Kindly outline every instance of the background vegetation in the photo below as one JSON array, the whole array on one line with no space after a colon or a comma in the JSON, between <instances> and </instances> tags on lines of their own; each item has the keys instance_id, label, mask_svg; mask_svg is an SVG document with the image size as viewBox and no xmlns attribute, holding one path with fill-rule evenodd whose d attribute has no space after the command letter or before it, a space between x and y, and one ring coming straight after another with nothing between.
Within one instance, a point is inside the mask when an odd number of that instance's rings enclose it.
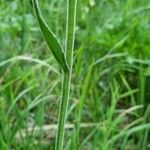
<instances>
[{"instance_id":1,"label":"background vegetation","mask_svg":"<svg viewBox=\"0 0 150 150\"><path fill-rule=\"evenodd\" d=\"M106 150L146 150L150 149L150 90L150 0L78 0L76 35L74 56L75 56L71 88L71 94L68 115L68 126L66 126L65 145L65 149ZM29 1L23 0L1 0L0 3L0 149L4 150L11 149L19 150L22 149L54 149L55 138L57 125L58 106L61 95L61 80L60 69L52 55L48 50L43 40L31 7ZM45 19L61 41L65 41L66 7L66 1L62 0L41 0L40 5ZM72 125L77 123L81 117L79 137Z\"/></svg>"}]
</instances>

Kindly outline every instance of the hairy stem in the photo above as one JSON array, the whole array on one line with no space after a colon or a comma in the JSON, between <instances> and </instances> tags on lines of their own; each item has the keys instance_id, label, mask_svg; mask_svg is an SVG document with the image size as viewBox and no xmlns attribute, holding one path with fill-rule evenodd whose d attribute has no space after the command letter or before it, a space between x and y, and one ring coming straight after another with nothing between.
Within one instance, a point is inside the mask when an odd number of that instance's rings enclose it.
<instances>
[{"instance_id":1,"label":"hairy stem","mask_svg":"<svg viewBox=\"0 0 150 150\"><path fill-rule=\"evenodd\" d=\"M66 117L67 113L68 105L70 90L71 75L72 71L73 61L73 57L74 43L75 31L76 13L76 8L77 0L67 0L67 16L66 33L66 42L65 55L70 72L63 72L63 77L62 98L60 104L59 112L58 117L58 129L57 133L55 146L55 150L61 150L63 149L64 133L64 126L66 121Z\"/></svg>"}]
</instances>

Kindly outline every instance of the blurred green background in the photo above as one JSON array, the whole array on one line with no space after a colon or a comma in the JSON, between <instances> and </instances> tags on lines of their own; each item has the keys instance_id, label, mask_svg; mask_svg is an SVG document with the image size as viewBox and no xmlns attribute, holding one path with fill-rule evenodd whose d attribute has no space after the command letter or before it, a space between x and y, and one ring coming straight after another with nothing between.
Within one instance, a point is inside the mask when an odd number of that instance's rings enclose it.
<instances>
[{"instance_id":1,"label":"blurred green background","mask_svg":"<svg viewBox=\"0 0 150 150\"><path fill-rule=\"evenodd\" d=\"M86 124L85 128L81 129L79 143L75 149L88 150L146 150L150 149L150 78L150 0L78 0L76 33L74 59L71 89L71 94L68 113L67 123L74 124L77 119L76 110L78 106L83 100L84 104L80 117L82 118L81 127ZM29 1L27 0L0 0L0 149L4 150L11 149L29 149L33 150L42 149L54 149L55 133L56 129L58 108L61 95L61 71L55 60L43 41L38 25ZM42 13L48 24L56 34L63 46L65 45L66 5L66 0L41 0L40 3ZM64 148L69 150L74 149L75 141L75 133L74 129L66 129L67 133L65 136ZM51 130L41 129L47 125L54 125ZM90 68L91 63L95 63L91 72ZM33 132L35 127L39 127L36 133ZM33 130L22 130L31 128Z\"/></svg>"}]
</instances>

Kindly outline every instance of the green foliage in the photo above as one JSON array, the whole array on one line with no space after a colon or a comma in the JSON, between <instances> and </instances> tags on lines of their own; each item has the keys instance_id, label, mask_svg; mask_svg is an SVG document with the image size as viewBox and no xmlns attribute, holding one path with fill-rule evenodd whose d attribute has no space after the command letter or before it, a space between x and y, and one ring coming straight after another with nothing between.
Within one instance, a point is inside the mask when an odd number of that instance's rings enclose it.
<instances>
[{"instance_id":1,"label":"green foliage","mask_svg":"<svg viewBox=\"0 0 150 150\"><path fill-rule=\"evenodd\" d=\"M42 17L41 14L38 2L37 0L34 0L32 1L36 16L37 16L37 18L41 31L46 42L46 43L51 51L58 62L60 66L61 66L64 71L64 72L68 72L69 70L68 66L67 65L64 53L62 49L62 47L58 41L56 36L50 29Z\"/></svg>"},{"instance_id":2,"label":"green foliage","mask_svg":"<svg viewBox=\"0 0 150 150\"><path fill-rule=\"evenodd\" d=\"M67 8L66 1L60 0L39 0L40 8L48 26L57 36L57 41L61 41L62 52L74 56L73 67L70 86L71 92L68 104L68 110L64 116L66 115L65 132L63 149L75 150L74 149L85 150L114 150L118 149L125 150L147 150L150 146L150 105L149 101L150 97L150 62L149 58L150 40L150 9L149 0L88 0L78 1L77 14L77 23L75 27L76 34L74 55L67 51L72 49L72 45L67 49L65 34L66 36L66 14ZM42 36L31 6L30 1L24 0L1 0L0 3L0 149L18 149L55 150L55 142L57 131L57 124L58 110L60 106L61 97L60 90L62 86L61 78L61 72L54 56L50 55ZM79 123L79 136L76 129L77 122ZM71 60L73 57L65 57ZM90 69L93 63L93 70ZM69 89L64 91L68 93ZM69 61L66 60L69 66Z\"/></svg>"}]
</instances>

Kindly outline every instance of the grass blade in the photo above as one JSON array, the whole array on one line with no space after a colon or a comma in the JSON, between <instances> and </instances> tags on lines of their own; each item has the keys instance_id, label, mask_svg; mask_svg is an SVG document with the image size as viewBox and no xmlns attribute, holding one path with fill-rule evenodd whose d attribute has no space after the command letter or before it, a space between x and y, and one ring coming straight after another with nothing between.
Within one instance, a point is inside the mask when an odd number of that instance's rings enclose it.
<instances>
[{"instance_id":1,"label":"grass blade","mask_svg":"<svg viewBox=\"0 0 150 150\"><path fill-rule=\"evenodd\" d=\"M40 8L39 5L38 0L32 0L33 6L37 19L38 23L44 39L45 39L45 41L48 47L51 51L57 61L61 67L64 71L65 72L69 71L66 61L64 53L61 45L58 41L56 36L51 30L48 26L44 19L43 18L41 14Z\"/></svg>"}]
</instances>

